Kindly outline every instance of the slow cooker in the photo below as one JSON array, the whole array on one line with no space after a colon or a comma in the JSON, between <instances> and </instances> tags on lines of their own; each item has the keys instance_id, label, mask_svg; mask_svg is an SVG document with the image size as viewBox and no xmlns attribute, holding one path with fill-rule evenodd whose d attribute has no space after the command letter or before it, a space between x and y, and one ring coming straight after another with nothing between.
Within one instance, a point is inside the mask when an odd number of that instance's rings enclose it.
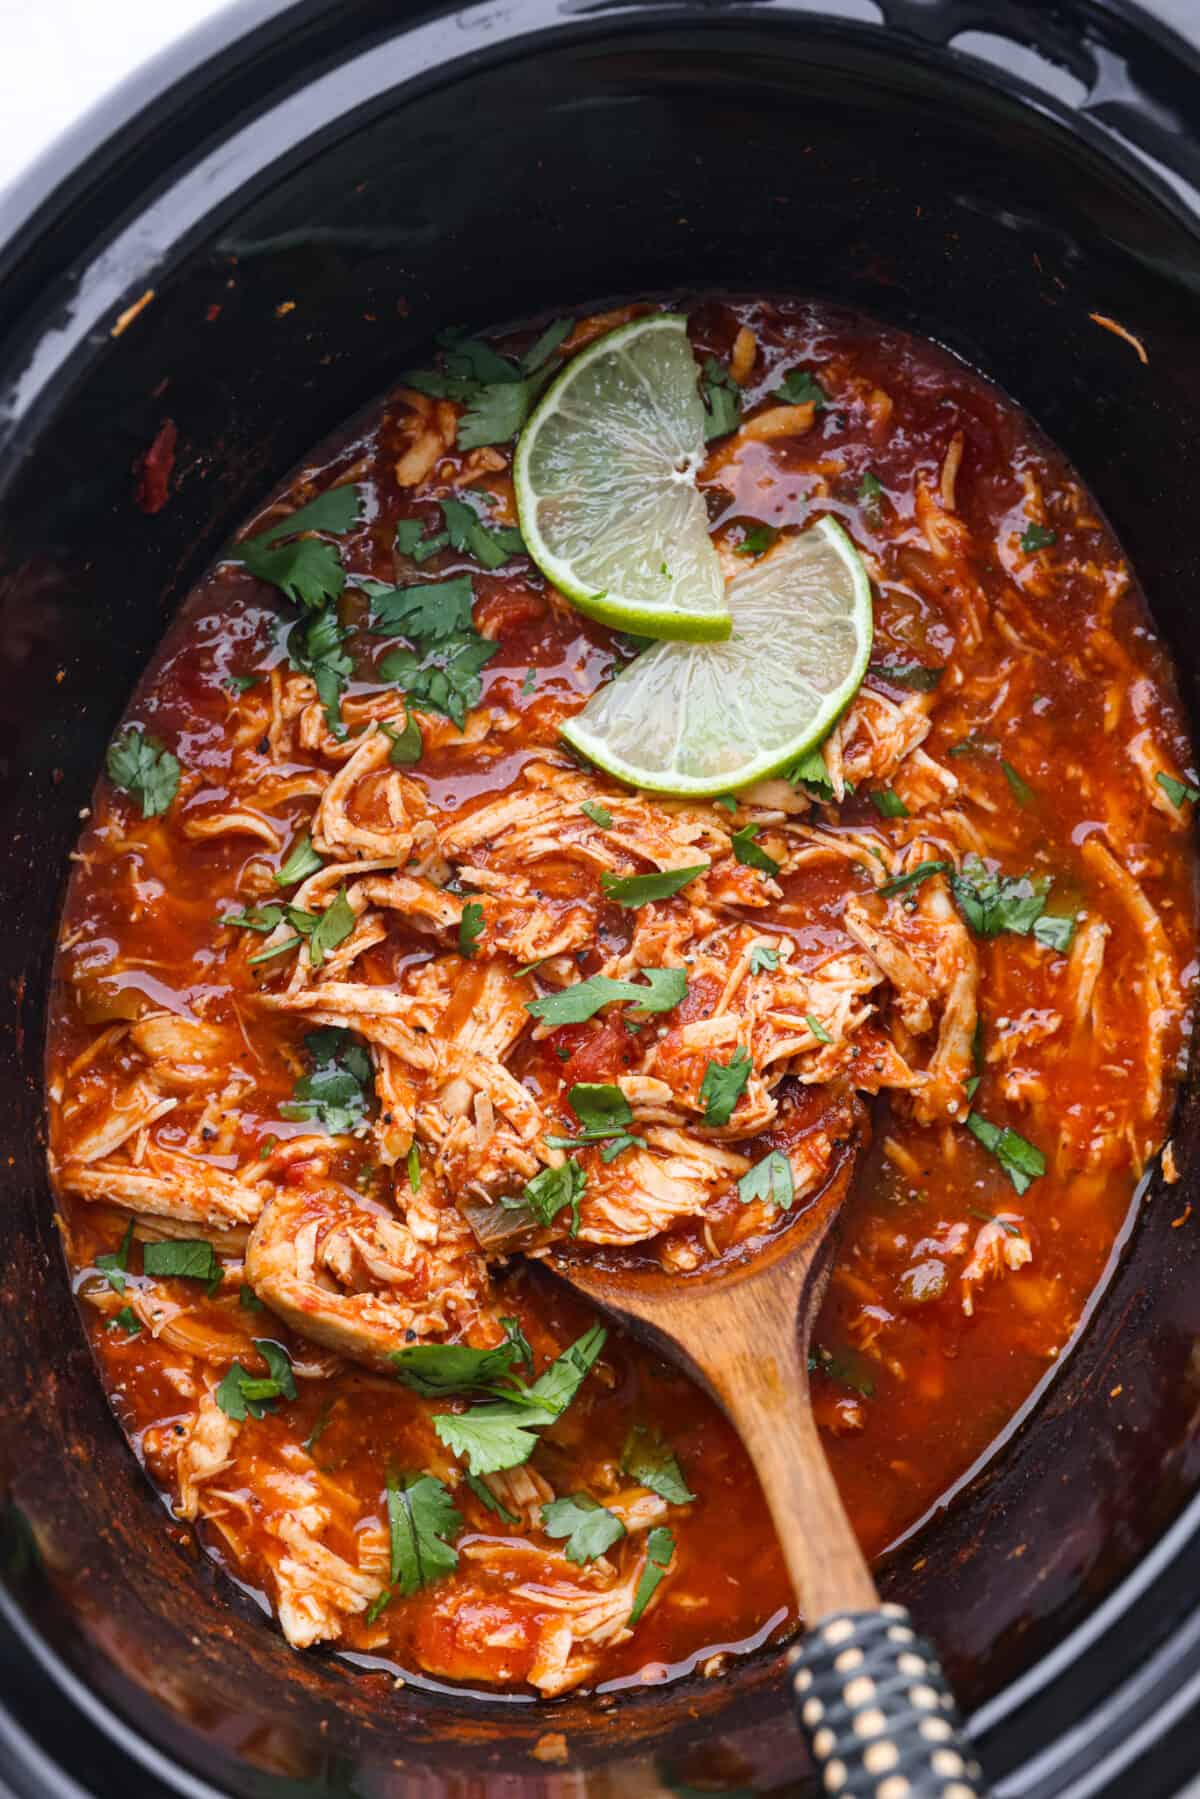
<instances>
[{"instance_id":1,"label":"slow cooker","mask_svg":"<svg viewBox=\"0 0 1200 1799\"><path fill-rule=\"evenodd\" d=\"M44 1171L41 1059L48 966L70 849L112 726L173 608L242 518L313 443L379 393L448 318L470 326L674 289L782 290L841 300L936 339L1004 386L1064 448L1108 510L1176 656L1185 700L1196 710L1196 494L1200 489L1200 5L1153 9L1107 0L491 0L465 6L374 0L246 0L153 65L56 148L0 209L0 822L3 960L0 1473L5 1501L0 1616L0 1779L9 1795L389 1799L398 1796L812 1791L776 1651L745 1658L718 1681L686 1681L606 1700L468 1696L320 1652L298 1657L160 1508L110 1418L70 1297ZM1175 1794L1200 1761L1200 1180L1193 1158L1200 1122L1193 1090L1174 1125L1181 1184L1146 1178L1105 1281L1074 1338L987 1458L885 1558L880 1583L938 1642L1002 1799ZM168 420L178 436L168 503L149 510L135 470ZM549 1727L567 1736L565 1767L531 1755Z\"/></svg>"}]
</instances>

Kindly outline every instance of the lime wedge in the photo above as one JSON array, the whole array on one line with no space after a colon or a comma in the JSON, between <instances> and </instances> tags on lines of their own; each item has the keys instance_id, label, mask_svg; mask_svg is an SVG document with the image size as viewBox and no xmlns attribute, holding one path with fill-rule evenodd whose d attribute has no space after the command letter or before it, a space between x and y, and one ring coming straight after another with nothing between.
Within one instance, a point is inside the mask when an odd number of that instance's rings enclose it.
<instances>
[{"instance_id":1,"label":"lime wedge","mask_svg":"<svg viewBox=\"0 0 1200 1799\"><path fill-rule=\"evenodd\" d=\"M682 316L654 313L606 334L573 358L544 395L521 434L514 463L514 483L522 534L530 553L548 579L582 611L608 625L640 635L696 641L727 638L731 629L722 575L695 475L705 455L704 413L698 390L696 365Z\"/></svg>"},{"instance_id":2,"label":"lime wedge","mask_svg":"<svg viewBox=\"0 0 1200 1799\"><path fill-rule=\"evenodd\" d=\"M733 621L732 637L720 644L660 643L640 654L618 677L598 690L584 709L561 728L566 741L606 772L641 789L697 797L738 790L786 767L823 739L861 684L874 634L870 582L861 558L843 529L827 516L802 534L781 538L772 551L730 581L726 591Z\"/></svg>"}]
</instances>

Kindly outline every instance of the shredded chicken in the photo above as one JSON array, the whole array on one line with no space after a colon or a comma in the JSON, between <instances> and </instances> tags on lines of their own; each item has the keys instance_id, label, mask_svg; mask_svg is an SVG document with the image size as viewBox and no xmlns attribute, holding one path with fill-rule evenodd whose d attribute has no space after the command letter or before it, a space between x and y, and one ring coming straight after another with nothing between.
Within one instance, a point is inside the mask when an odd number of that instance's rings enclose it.
<instances>
[{"instance_id":1,"label":"shredded chicken","mask_svg":"<svg viewBox=\"0 0 1200 1799\"><path fill-rule=\"evenodd\" d=\"M335 1190L320 1188L313 1192L279 1192L270 1201L250 1238L245 1259L246 1278L262 1300L308 1339L369 1365L387 1368L390 1354L421 1338L470 1328L480 1316L481 1273L477 1256L433 1251L420 1244L403 1222L381 1211L369 1211Z\"/></svg>"}]
</instances>

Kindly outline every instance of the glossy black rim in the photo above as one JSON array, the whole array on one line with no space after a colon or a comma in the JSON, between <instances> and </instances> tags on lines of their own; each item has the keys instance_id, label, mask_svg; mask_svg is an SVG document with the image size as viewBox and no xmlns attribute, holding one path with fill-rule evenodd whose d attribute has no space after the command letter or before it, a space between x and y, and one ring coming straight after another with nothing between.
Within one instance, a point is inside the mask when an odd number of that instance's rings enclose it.
<instances>
[{"instance_id":1,"label":"glossy black rim","mask_svg":"<svg viewBox=\"0 0 1200 1799\"><path fill-rule=\"evenodd\" d=\"M0 202L5 275L0 292L0 482L87 351L89 344L250 178L261 183L297 140L337 129L344 115L451 78L464 61L525 54L541 36L602 35L686 19L716 28L760 13L751 0L706 5L525 0L502 21L485 4L455 13L454 61L447 60L442 7L395 8L367 0L242 0L231 12L196 30L127 82L50 151ZM771 12L772 22L816 32L890 33L897 51L913 59L954 57L980 79L1080 134L1139 187L1200 232L1200 52L1142 8L1119 0L1082 0L1048 9L1037 0L834 0L824 5L795 0ZM1139 1567L1057 1649L979 1710L970 1727L1002 1774L996 1789L1003 1799L1079 1798L1118 1791L1132 1767L1143 1799L1170 1794L1196 1766L1195 1717L1200 1701L1200 1623L1190 1599L1200 1588L1200 1502L1197 1498ZM166 1761L66 1668L12 1595L0 1594L0 1653L8 1702L0 1710L0 1772L12 1795L105 1793L134 1761L142 1792L214 1799L216 1790ZM350 46L377 51L392 39L367 81L357 86ZM1027 1761L1022 1744L1052 1744ZM125 228L137 208L139 232Z\"/></svg>"}]
</instances>

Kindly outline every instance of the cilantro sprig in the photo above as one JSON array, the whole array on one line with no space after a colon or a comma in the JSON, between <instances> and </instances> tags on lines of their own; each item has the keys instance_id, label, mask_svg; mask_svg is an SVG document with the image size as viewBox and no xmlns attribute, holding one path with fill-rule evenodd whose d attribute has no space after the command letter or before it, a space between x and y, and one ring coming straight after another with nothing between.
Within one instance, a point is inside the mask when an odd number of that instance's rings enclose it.
<instances>
[{"instance_id":1,"label":"cilantro sprig","mask_svg":"<svg viewBox=\"0 0 1200 1799\"><path fill-rule=\"evenodd\" d=\"M470 1473L476 1477L518 1466L527 1461L538 1443L538 1432L555 1424L572 1400L600 1354L608 1333L597 1324L568 1347L532 1384L516 1384L502 1396L472 1407L462 1414L435 1414L432 1423L440 1441L454 1454L466 1459Z\"/></svg>"},{"instance_id":2,"label":"cilantro sprig","mask_svg":"<svg viewBox=\"0 0 1200 1799\"><path fill-rule=\"evenodd\" d=\"M705 863L682 868L675 868L650 874L627 877L617 877L606 871L601 876L601 886L606 896L624 909L635 909L653 901L670 898L699 875L707 872L709 864Z\"/></svg>"},{"instance_id":3,"label":"cilantro sprig","mask_svg":"<svg viewBox=\"0 0 1200 1799\"><path fill-rule=\"evenodd\" d=\"M746 1205L756 1200L771 1201L780 1211L790 1209L795 1193L793 1172L789 1159L781 1151L771 1151L738 1179L737 1188L740 1201Z\"/></svg>"},{"instance_id":4,"label":"cilantro sprig","mask_svg":"<svg viewBox=\"0 0 1200 1799\"><path fill-rule=\"evenodd\" d=\"M547 1535L555 1539L566 1539L565 1554L567 1559L579 1565L597 1559L626 1535L626 1526L616 1514L586 1494L576 1493L545 1503L541 1509L542 1526Z\"/></svg>"},{"instance_id":5,"label":"cilantro sprig","mask_svg":"<svg viewBox=\"0 0 1200 1799\"><path fill-rule=\"evenodd\" d=\"M181 769L178 759L155 738L136 728L132 728L109 746L106 758L107 772L115 787L139 801L144 819L162 814L169 808L178 791Z\"/></svg>"},{"instance_id":6,"label":"cilantro sprig","mask_svg":"<svg viewBox=\"0 0 1200 1799\"><path fill-rule=\"evenodd\" d=\"M753 868L772 878L779 873L782 865L756 843L762 827L754 824L748 824L731 834L731 844L735 858L739 864Z\"/></svg>"},{"instance_id":7,"label":"cilantro sprig","mask_svg":"<svg viewBox=\"0 0 1200 1799\"><path fill-rule=\"evenodd\" d=\"M707 1061L698 1096L705 1106L703 1123L720 1127L728 1124L737 1101L746 1086L752 1067L751 1057L744 1046L739 1045L726 1065L712 1060Z\"/></svg>"},{"instance_id":8,"label":"cilantro sprig","mask_svg":"<svg viewBox=\"0 0 1200 1799\"><path fill-rule=\"evenodd\" d=\"M211 1296L223 1280L223 1267L211 1243L204 1239L170 1239L160 1242L146 1243L143 1252L143 1272L151 1278L180 1278L196 1280L207 1284Z\"/></svg>"},{"instance_id":9,"label":"cilantro sprig","mask_svg":"<svg viewBox=\"0 0 1200 1799\"><path fill-rule=\"evenodd\" d=\"M466 410L458 422L457 444L462 450L507 442L523 426L534 401L551 375L550 361L570 329L569 319L549 326L519 364L498 354L482 341L449 329L435 339L442 354L441 367L410 370L402 377L407 385L434 397L448 397L465 404Z\"/></svg>"},{"instance_id":10,"label":"cilantro sprig","mask_svg":"<svg viewBox=\"0 0 1200 1799\"><path fill-rule=\"evenodd\" d=\"M505 1209L527 1212L533 1221L546 1228L551 1227L561 1211L569 1206L571 1213L570 1235L577 1236L580 1222L580 1202L586 1187L586 1172L577 1162L567 1161L557 1167L546 1167L526 1183L520 1194L503 1198L500 1203ZM553 1146L555 1140L546 1139Z\"/></svg>"},{"instance_id":11,"label":"cilantro sprig","mask_svg":"<svg viewBox=\"0 0 1200 1799\"><path fill-rule=\"evenodd\" d=\"M427 1585L456 1571L459 1557L451 1541L461 1532L464 1522L443 1482L428 1474L411 1473L400 1476L388 1470L385 1489L389 1534L389 1584L369 1610L368 1621L373 1623L397 1592L408 1598Z\"/></svg>"},{"instance_id":12,"label":"cilantro sprig","mask_svg":"<svg viewBox=\"0 0 1200 1799\"><path fill-rule=\"evenodd\" d=\"M345 535L361 516L362 490L355 484L348 484L330 489L260 533L243 540L230 551L231 559L240 560L248 573L277 587L303 614L288 633L287 649L290 666L314 680L332 734L337 738L346 735L340 716L340 700L354 667L343 646L348 633L338 619L337 606L348 582L338 546L326 539ZM323 532L320 538L300 533Z\"/></svg>"},{"instance_id":13,"label":"cilantro sprig","mask_svg":"<svg viewBox=\"0 0 1200 1799\"><path fill-rule=\"evenodd\" d=\"M676 1454L660 1429L636 1422L628 1432L621 1453L620 1466L634 1481L650 1490L670 1504L688 1504L696 1498L687 1486Z\"/></svg>"},{"instance_id":14,"label":"cilantro sprig","mask_svg":"<svg viewBox=\"0 0 1200 1799\"><path fill-rule=\"evenodd\" d=\"M737 428L741 413L741 391L726 366L712 355L706 357L703 365L700 388L705 420L705 438L709 441L728 434Z\"/></svg>"},{"instance_id":15,"label":"cilantro sprig","mask_svg":"<svg viewBox=\"0 0 1200 1799\"><path fill-rule=\"evenodd\" d=\"M234 1422L244 1422L246 1418L261 1419L282 1399L293 1400L297 1395L290 1358L280 1345L268 1339L253 1339L254 1346L267 1362L268 1373L266 1377L252 1376L240 1362L235 1360L217 1388L215 1395L217 1404Z\"/></svg>"},{"instance_id":16,"label":"cilantro sprig","mask_svg":"<svg viewBox=\"0 0 1200 1799\"><path fill-rule=\"evenodd\" d=\"M117 1250L98 1255L95 1259L95 1267L103 1273L109 1286L120 1295L125 1294L130 1251L132 1246L135 1220L130 1219Z\"/></svg>"},{"instance_id":17,"label":"cilantro sprig","mask_svg":"<svg viewBox=\"0 0 1200 1799\"><path fill-rule=\"evenodd\" d=\"M1044 1175L1046 1168L1045 1158L1041 1151L1008 1126L1001 1127L972 1111L965 1120L967 1128L977 1140L1000 1164L1018 1194L1024 1194L1035 1179Z\"/></svg>"},{"instance_id":18,"label":"cilantro sprig","mask_svg":"<svg viewBox=\"0 0 1200 1799\"><path fill-rule=\"evenodd\" d=\"M1046 904L1052 884L1050 876L1006 876L991 868L976 854L965 856L961 871L950 875L950 881L955 900L967 924L980 936L993 937L1005 932L1018 935L1032 935L1042 946L1062 953L1069 948L1075 932L1075 916L1046 913Z\"/></svg>"},{"instance_id":19,"label":"cilantro sprig","mask_svg":"<svg viewBox=\"0 0 1200 1799\"><path fill-rule=\"evenodd\" d=\"M647 1559L638 1583L628 1621L630 1629L639 1622L655 1592L668 1571L675 1549L674 1536L666 1526L657 1526L649 1532L647 1539Z\"/></svg>"},{"instance_id":20,"label":"cilantro sprig","mask_svg":"<svg viewBox=\"0 0 1200 1799\"><path fill-rule=\"evenodd\" d=\"M603 1007L612 1003L629 1002L650 1013L661 1013L671 1009L682 1001L687 991L687 974L682 968L644 968L647 984L597 975L526 1003L526 1010L537 1019L555 1027L588 1020Z\"/></svg>"},{"instance_id":21,"label":"cilantro sprig","mask_svg":"<svg viewBox=\"0 0 1200 1799\"><path fill-rule=\"evenodd\" d=\"M501 1321L506 1333L504 1342L491 1348L477 1349L463 1344L421 1344L393 1352L389 1358L401 1383L423 1396L436 1398L480 1390L491 1393L518 1362L532 1369L532 1351L518 1320L504 1317Z\"/></svg>"},{"instance_id":22,"label":"cilantro sprig","mask_svg":"<svg viewBox=\"0 0 1200 1799\"><path fill-rule=\"evenodd\" d=\"M305 1045L314 1062L313 1072L295 1081L292 1100L279 1105L280 1115L288 1120L310 1120L332 1136L353 1134L366 1122L372 1085L372 1069L367 1049L346 1029L331 1026L306 1034Z\"/></svg>"}]
</instances>

